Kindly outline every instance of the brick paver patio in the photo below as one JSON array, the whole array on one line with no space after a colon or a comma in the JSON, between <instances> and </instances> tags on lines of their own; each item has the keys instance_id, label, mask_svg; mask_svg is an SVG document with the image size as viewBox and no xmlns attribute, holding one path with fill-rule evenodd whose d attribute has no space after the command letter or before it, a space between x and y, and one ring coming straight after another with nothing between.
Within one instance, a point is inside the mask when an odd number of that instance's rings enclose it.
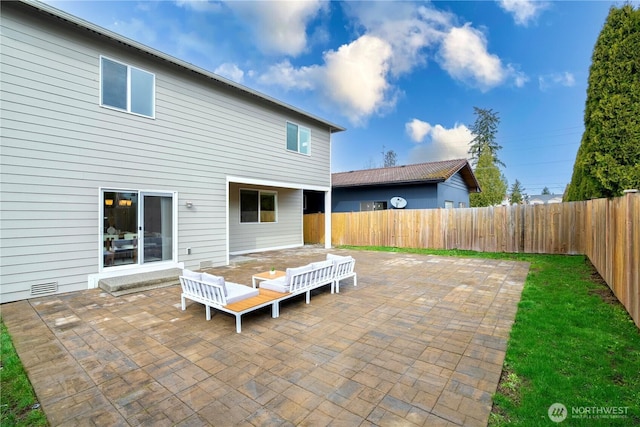
<instances>
[{"instance_id":1,"label":"brick paver patio","mask_svg":"<svg viewBox=\"0 0 640 427\"><path fill-rule=\"evenodd\" d=\"M139 425L296 426L425 425L486 426L501 371L507 340L529 265L519 262L362 251L330 250L334 253L350 253L357 259L358 287L346 280L339 294L331 294L327 288L314 293L308 306L302 296L283 304L279 318L273 319L268 308L244 316L242 333L236 335L234 317L218 312L207 322L203 305L191 303L181 312L179 285L115 298L99 289L40 298L1 305L2 314L50 425L84 425L119 426ZM310 248L258 254L235 266L209 270L230 280L250 285L252 273L324 259L326 249Z\"/></svg>"}]
</instances>

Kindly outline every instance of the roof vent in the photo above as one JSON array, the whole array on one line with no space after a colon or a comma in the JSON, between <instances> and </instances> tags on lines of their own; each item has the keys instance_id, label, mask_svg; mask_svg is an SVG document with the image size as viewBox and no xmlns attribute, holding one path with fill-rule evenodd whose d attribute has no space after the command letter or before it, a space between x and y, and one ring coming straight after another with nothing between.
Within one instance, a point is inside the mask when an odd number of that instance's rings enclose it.
<instances>
[{"instance_id":1,"label":"roof vent","mask_svg":"<svg viewBox=\"0 0 640 427\"><path fill-rule=\"evenodd\" d=\"M31 286L31 296L37 296L56 293L58 289L58 282L49 282L51 283L36 284Z\"/></svg>"}]
</instances>

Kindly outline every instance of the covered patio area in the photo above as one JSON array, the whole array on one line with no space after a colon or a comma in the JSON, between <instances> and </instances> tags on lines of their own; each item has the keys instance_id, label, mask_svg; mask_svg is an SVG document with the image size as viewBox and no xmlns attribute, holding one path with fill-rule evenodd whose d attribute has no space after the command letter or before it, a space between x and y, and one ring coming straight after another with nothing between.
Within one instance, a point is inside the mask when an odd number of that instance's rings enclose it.
<instances>
[{"instance_id":1,"label":"covered patio area","mask_svg":"<svg viewBox=\"0 0 640 427\"><path fill-rule=\"evenodd\" d=\"M271 318L269 307L243 316L242 333L237 335L233 316L218 312L207 322L203 305L189 303L185 312L180 309L180 286L173 286L117 297L98 289L3 304L2 315L50 425L137 425L220 426L323 425L486 426L502 367L507 341L529 265L521 262L307 247L300 249L245 255L230 266L206 270L234 282L250 285L252 273L301 265L324 258L328 252L356 257L357 288L350 279L341 284L339 294L330 294L328 287L315 292L307 306L302 295L283 304L278 319Z\"/></svg>"}]
</instances>

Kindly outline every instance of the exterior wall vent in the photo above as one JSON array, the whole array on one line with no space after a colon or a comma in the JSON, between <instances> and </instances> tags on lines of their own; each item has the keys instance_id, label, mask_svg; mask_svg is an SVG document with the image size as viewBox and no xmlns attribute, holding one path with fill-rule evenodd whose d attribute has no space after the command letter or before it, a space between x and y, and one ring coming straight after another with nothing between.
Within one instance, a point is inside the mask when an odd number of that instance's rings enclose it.
<instances>
[{"instance_id":1,"label":"exterior wall vent","mask_svg":"<svg viewBox=\"0 0 640 427\"><path fill-rule=\"evenodd\" d=\"M49 294L56 293L58 289L58 282L49 282L51 283L36 284L31 286L31 296L37 296Z\"/></svg>"},{"instance_id":2,"label":"exterior wall vent","mask_svg":"<svg viewBox=\"0 0 640 427\"><path fill-rule=\"evenodd\" d=\"M211 268L213 264L212 261L201 261L200 264L200 269L202 269Z\"/></svg>"}]
</instances>

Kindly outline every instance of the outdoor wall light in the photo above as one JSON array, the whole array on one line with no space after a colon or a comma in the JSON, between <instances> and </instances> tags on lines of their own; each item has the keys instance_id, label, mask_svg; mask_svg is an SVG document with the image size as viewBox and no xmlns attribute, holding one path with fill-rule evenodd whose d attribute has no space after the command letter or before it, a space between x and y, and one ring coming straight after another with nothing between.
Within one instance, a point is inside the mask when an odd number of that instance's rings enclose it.
<instances>
[{"instance_id":1,"label":"outdoor wall light","mask_svg":"<svg viewBox=\"0 0 640 427\"><path fill-rule=\"evenodd\" d=\"M187 201L186 203L186 207L190 209L191 208L193 207L193 203L191 201Z\"/></svg>"}]
</instances>

